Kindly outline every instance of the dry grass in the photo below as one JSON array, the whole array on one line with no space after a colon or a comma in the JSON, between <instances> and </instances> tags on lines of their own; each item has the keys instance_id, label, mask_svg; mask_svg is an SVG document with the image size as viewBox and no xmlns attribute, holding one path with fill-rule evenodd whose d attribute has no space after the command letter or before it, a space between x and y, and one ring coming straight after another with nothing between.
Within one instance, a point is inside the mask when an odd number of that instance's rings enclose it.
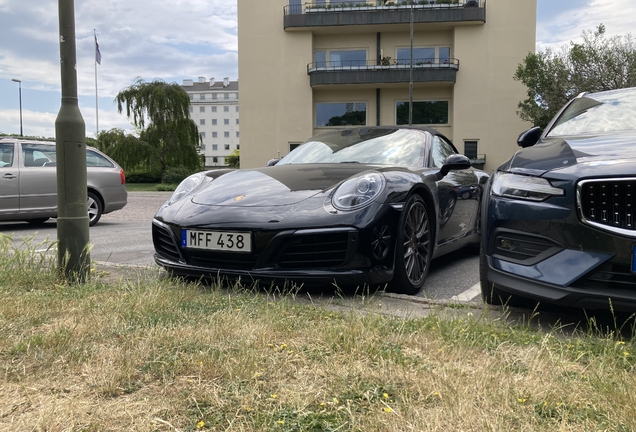
<instances>
[{"instance_id":1,"label":"dry grass","mask_svg":"<svg viewBox=\"0 0 636 432\"><path fill-rule=\"evenodd\" d=\"M209 288L152 277L129 281L108 282L98 277L83 286L67 286L55 277L54 265L38 258L31 248L15 251L5 242L0 260L0 431L169 431L173 430L284 431L630 431L636 423L636 379L631 340L590 332L567 335L457 314L452 319L441 313L418 319L399 319L376 314L372 300L364 311L335 312L295 301L293 294L281 296L248 289Z\"/></svg>"}]
</instances>

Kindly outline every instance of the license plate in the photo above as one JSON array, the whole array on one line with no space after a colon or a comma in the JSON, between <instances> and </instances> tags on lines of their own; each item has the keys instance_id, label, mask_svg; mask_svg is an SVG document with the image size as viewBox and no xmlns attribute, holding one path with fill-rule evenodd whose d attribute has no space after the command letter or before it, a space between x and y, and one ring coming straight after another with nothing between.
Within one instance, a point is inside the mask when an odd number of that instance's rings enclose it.
<instances>
[{"instance_id":1,"label":"license plate","mask_svg":"<svg viewBox=\"0 0 636 432\"><path fill-rule=\"evenodd\" d=\"M242 252L251 253L251 233L247 232L203 231L182 229L182 247L189 248L222 251Z\"/></svg>"}]
</instances>

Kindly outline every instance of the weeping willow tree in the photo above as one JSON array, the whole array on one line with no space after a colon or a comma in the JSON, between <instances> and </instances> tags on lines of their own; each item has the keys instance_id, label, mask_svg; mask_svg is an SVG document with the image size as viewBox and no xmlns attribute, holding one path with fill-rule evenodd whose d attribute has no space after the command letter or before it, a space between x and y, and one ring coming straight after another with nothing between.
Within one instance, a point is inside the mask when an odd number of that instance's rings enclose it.
<instances>
[{"instance_id":1,"label":"weeping willow tree","mask_svg":"<svg viewBox=\"0 0 636 432\"><path fill-rule=\"evenodd\" d=\"M138 77L134 84L118 93L115 99L119 113L125 110L126 115L139 130L139 138L129 135L117 129L99 134L99 147L116 160L127 170L143 167L150 169L158 166L162 179L168 167L182 166L190 170L201 169L201 158L199 154L201 140L196 123L189 118L190 96L176 83L168 84L161 80L146 82Z\"/></svg>"}]
</instances>

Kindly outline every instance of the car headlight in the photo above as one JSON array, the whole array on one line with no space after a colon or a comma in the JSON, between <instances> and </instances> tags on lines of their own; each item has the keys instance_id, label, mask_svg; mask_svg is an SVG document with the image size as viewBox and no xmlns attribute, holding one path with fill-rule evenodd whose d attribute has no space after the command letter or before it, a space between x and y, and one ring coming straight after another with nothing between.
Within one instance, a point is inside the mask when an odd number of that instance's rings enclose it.
<instances>
[{"instance_id":1,"label":"car headlight","mask_svg":"<svg viewBox=\"0 0 636 432\"><path fill-rule=\"evenodd\" d=\"M175 190L168 203L169 205L174 203L182 199L191 194L202 185L210 181L212 181L202 172L191 175L183 180Z\"/></svg>"},{"instance_id":2,"label":"car headlight","mask_svg":"<svg viewBox=\"0 0 636 432\"><path fill-rule=\"evenodd\" d=\"M565 196L565 190L552 186L550 182L546 179L532 176L515 174L511 173L498 172L494 174L492 185L492 191L495 195L535 201L542 201L553 196Z\"/></svg>"},{"instance_id":3,"label":"car headlight","mask_svg":"<svg viewBox=\"0 0 636 432\"><path fill-rule=\"evenodd\" d=\"M384 176L377 172L365 172L358 176L344 181L337 189L332 197L332 205L339 210L353 210L361 208L373 202L383 190L386 182Z\"/></svg>"}]
</instances>

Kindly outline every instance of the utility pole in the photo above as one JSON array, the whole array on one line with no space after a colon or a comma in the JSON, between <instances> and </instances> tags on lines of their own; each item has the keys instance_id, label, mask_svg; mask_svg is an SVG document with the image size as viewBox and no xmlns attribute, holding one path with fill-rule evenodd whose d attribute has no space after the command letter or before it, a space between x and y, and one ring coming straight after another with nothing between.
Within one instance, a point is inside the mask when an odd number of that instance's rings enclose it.
<instances>
[{"instance_id":1,"label":"utility pole","mask_svg":"<svg viewBox=\"0 0 636 432\"><path fill-rule=\"evenodd\" d=\"M89 221L87 209L87 180L85 123L78 106L77 89L76 54L74 0L58 0L61 79L61 107L55 122L58 215L57 222L58 250L58 265L61 272L69 282L85 283L90 273L89 236Z\"/></svg>"}]
</instances>

